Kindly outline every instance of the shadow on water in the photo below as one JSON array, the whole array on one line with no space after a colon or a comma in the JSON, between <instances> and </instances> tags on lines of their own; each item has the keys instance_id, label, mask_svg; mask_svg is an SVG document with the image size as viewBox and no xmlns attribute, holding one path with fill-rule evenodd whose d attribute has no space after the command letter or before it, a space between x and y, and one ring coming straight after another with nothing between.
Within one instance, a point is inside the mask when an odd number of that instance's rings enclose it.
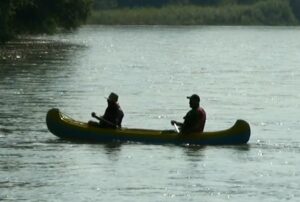
<instances>
[{"instance_id":1,"label":"shadow on water","mask_svg":"<svg viewBox=\"0 0 300 202\"><path fill-rule=\"evenodd\" d=\"M3 135L7 135L12 133L12 130L5 128L0 128L0 138L2 134Z\"/></svg>"},{"instance_id":2,"label":"shadow on water","mask_svg":"<svg viewBox=\"0 0 300 202\"><path fill-rule=\"evenodd\" d=\"M222 148L228 148L233 149L239 151L249 151L251 149L251 145L249 144L242 144L240 145L236 145L222 146Z\"/></svg>"},{"instance_id":3,"label":"shadow on water","mask_svg":"<svg viewBox=\"0 0 300 202\"><path fill-rule=\"evenodd\" d=\"M37 183L21 181L16 181L9 180L5 181L0 181L0 188L6 188L10 189L15 188L25 188L23 187L31 188L35 188L44 186L48 186L48 183L44 182L46 183ZM0 199L1 202L1 198ZM0 196L1 197L1 194Z\"/></svg>"},{"instance_id":4,"label":"shadow on water","mask_svg":"<svg viewBox=\"0 0 300 202\"><path fill-rule=\"evenodd\" d=\"M107 154L121 151L121 147L127 145L157 145L155 144L151 144L135 142L124 142L116 141L104 143L91 143L90 141L86 141L78 140L78 141L71 139L73 140L60 139L56 139L54 140L50 140L46 141L47 143L60 144L76 144L81 145L79 144L91 145L92 147L97 146L99 146L103 148L107 151ZM232 149L240 151L249 151L251 147L251 144L233 145L183 145L163 144L164 145L159 145L159 146L184 148L183 149L184 153L188 156L202 155L202 153L206 150L210 148L223 149Z\"/></svg>"},{"instance_id":5,"label":"shadow on water","mask_svg":"<svg viewBox=\"0 0 300 202\"><path fill-rule=\"evenodd\" d=\"M205 149L208 146L204 145L182 145L182 146L184 149L185 154L188 156L202 155L202 153Z\"/></svg>"},{"instance_id":6,"label":"shadow on water","mask_svg":"<svg viewBox=\"0 0 300 202\"><path fill-rule=\"evenodd\" d=\"M113 143L109 143L103 144L104 149L105 149L107 154L109 154L119 152L121 151L122 143L118 142L111 142Z\"/></svg>"},{"instance_id":7,"label":"shadow on water","mask_svg":"<svg viewBox=\"0 0 300 202\"><path fill-rule=\"evenodd\" d=\"M293 151L299 153L300 153L300 142L298 141L284 141L280 143L276 142L261 141L256 143L255 143L251 145L251 148L255 149L266 150L284 151Z\"/></svg>"},{"instance_id":8,"label":"shadow on water","mask_svg":"<svg viewBox=\"0 0 300 202\"><path fill-rule=\"evenodd\" d=\"M183 145L184 148L187 155L192 154L198 153L210 148L225 149L232 149L242 151L249 151L251 147L251 145L249 144L243 144L239 145Z\"/></svg>"},{"instance_id":9,"label":"shadow on water","mask_svg":"<svg viewBox=\"0 0 300 202\"><path fill-rule=\"evenodd\" d=\"M44 143L51 144L59 145L61 144L66 145L64 144L70 145L68 144L79 145L88 145L91 147L95 148L95 147L99 148L104 149L106 154L111 155L111 154L114 155L119 153L120 152L123 145L127 144L129 143L123 142L116 142L98 143L94 143L83 141L70 140L62 139L52 139L54 140L50 140L44 141Z\"/></svg>"}]
</instances>

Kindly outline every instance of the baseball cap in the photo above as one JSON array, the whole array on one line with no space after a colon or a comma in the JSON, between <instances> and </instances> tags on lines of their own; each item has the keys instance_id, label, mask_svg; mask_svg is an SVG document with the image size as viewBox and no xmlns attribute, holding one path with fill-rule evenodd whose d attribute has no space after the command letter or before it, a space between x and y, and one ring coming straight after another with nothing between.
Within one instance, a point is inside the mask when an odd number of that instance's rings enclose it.
<instances>
[{"instance_id":1,"label":"baseball cap","mask_svg":"<svg viewBox=\"0 0 300 202\"><path fill-rule=\"evenodd\" d=\"M190 99L195 100L199 102L200 102L200 97L196 94L194 94L190 96L187 96L187 99Z\"/></svg>"}]
</instances>

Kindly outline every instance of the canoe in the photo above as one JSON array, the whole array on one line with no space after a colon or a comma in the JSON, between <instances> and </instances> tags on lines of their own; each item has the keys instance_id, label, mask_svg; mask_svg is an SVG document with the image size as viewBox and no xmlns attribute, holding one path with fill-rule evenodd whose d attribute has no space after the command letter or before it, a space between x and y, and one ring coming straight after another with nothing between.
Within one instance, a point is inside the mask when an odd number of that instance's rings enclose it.
<instances>
[{"instance_id":1,"label":"canoe","mask_svg":"<svg viewBox=\"0 0 300 202\"><path fill-rule=\"evenodd\" d=\"M81 141L95 143L104 143L117 141L118 142L137 142L153 144L179 144L202 145L228 145L243 144L247 143L250 137L250 126L245 120L237 120L235 124L229 129L219 131L198 133L193 133L185 135L179 134L172 130L135 129L126 128L116 129L107 129L91 126L84 122L77 121L65 115L57 109L54 108L49 110L46 117L46 123L49 131L59 138L76 141Z\"/></svg>"}]
</instances>

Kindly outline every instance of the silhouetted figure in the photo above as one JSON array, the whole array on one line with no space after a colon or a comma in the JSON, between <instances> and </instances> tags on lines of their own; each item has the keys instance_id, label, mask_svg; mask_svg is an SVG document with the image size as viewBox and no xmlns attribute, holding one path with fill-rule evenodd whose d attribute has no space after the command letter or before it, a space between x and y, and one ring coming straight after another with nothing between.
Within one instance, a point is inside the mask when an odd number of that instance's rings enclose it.
<instances>
[{"instance_id":1,"label":"silhouetted figure","mask_svg":"<svg viewBox=\"0 0 300 202\"><path fill-rule=\"evenodd\" d=\"M180 132L184 134L185 133L199 132L203 132L206 120L206 113L202 107L200 107L200 98L198 95L194 94L191 96L187 97L190 101L189 100L189 104L192 109L188 112L184 118L184 122L183 123L177 122L173 120L171 122L172 125L176 124L177 125L180 127Z\"/></svg>"},{"instance_id":2,"label":"silhouetted figure","mask_svg":"<svg viewBox=\"0 0 300 202\"><path fill-rule=\"evenodd\" d=\"M91 116L101 121L98 123L93 121L89 121L88 123L89 125L98 126L102 128L121 128L121 125L124 114L120 107L118 103L118 95L112 92L107 99L107 103L108 105L103 116L99 117L95 115L97 114L94 112L92 112Z\"/></svg>"}]
</instances>

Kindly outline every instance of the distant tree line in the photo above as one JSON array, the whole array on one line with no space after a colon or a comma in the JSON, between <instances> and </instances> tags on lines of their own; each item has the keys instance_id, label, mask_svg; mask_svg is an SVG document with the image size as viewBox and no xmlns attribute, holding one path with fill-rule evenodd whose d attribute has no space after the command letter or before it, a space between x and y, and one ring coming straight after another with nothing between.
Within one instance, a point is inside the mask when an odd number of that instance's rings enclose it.
<instances>
[{"instance_id":1,"label":"distant tree line","mask_svg":"<svg viewBox=\"0 0 300 202\"><path fill-rule=\"evenodd\" d=\"M173 20L182 19L181 6L193 6L194 11L193 16L201 15L194 7L201 7L202 15L207 18L213 17L219 19L214 21L223 23L221 19L227 15L238 15L229 18L238 18L239 13L243 14L243 23L249 18L256 19L261 18L260 22L264 24L267 18L273 20L279 19L278 22L281 23L283 19L297 19L300 23L300 0L0 0L0 42L4 42L20 34L53 33L60 29L74 29L84 22L90 13L91 7L95 10L108 12L108 10L113 10L128 9L132 10L138 8L159 8L171 6L177 6L178 19ZM232 5L232 9L229 13L225 13L219 16L218 12L213 13L212 8L216 7L224 11L227 9L221 9L225 5ZM256 5L257 11L255 14L255 9L250 12L245 8L241 8L243 6ZM140 14L142 17L144 12L149 12L143 9ZM165 17L169 17L168 13L164 13ZM196 21L188 24L199 23ZM158 17L154 15L152 20ZM104 17L99 15L99 19ZM178 20L178 25L182 22ZM124 15L120 12L119 16ZM185 13L188 8L185 7ZM242 22L237 20L236 23ZM110 17L110 13L106 16ZM283 8L278 8L283 5ZM232 13L233 10L237 13ZM207 22L204 19L203 23ZM235 5L242 5L238 7Z\"/></svg>"},{"instance_id":2,"label":"distant tree line","mask_svg":"<svg viewBox=\"0 0 300 202\"><path fill-rule=\"evenodd\" d=\"M187 4L206 5L216 5L225 0L94 0L94 8L97 9L118 8L122 8L127 7L125 8L145 7L161 7L166 5L175 4L179 4L183 5Z\"/></svg>"},{"instance_id":3,"label":"distant tree line","mask_svg":"<svg viewBox=\"0 0 300 202\"><path fill-rule=\"evenodd\" d=\"M92 4L92 0L0 0L0 43L8 40L19 34L46 33L52 33L61 28L66 29L71 29L75 28L84 22L88 15Z\"/></svg>"},{"instance_id":4,"label":"distant tree line","mask_svg":"<svg viewBox=\"0 0 300 202\"><path fill-rule=\"evenodd\" d=\"M290 0L290 4L296 18L300 21L300 0Z\"/></svg>"},{"instance_id":5,"label":"distant tree line","mask_svg":"<svg viewBox=\"0 0 300 202\"><path fill-rule=\"evenodd\" d=\"M266 0L94 0L94 4L93 4L95 9L119 8L124 8L124 7L128 8L141 7L160 7L172 4L187 5L187 4L192 5L200 5L204 6L207 5L212 6L216 6L226 4L253 4L258 2L265 1ZM299 5L299 0L290 0L292 5L296 5L298 3Z\"/></svg>"},{"instance_id":6,"label":"distant tree line","mask_svg":"<svg viewBox=\"0 0 300 202\"><path fill-rule=\"evenodd\" d=\"M121 25L299 25L300 20L295 18L297 9L293 10L291 6L293 4L288 0L244 0L239 3L239 0L224 0L216 4L209 5L205 4L201 5L190 4L178 5L174 4L158 7L139 7L127 8L119 7L107 9L93 10L92 15L88 18L88 23L92 24Z\"/></svg>"},{"instance_id":7,"label":"distant tree line","mask_svg":"<svg viewBox=\"0 0 300 202\"><path fill-rule=\"evenodd\" d=\"M254 4L260 2L267 1L265 0L94 0L93 8L97 10L106 9L123 8L127 8L150 7L162 7L168 5L190 5L211 6L217 6L230 4L235 5L235 4L244 5ZM291 7L296 18L300 21L300 0L281 0L284 1L289 1L289 3ZM276 3L275 0L274 3Z\"/></svg>"}]
</instances>

